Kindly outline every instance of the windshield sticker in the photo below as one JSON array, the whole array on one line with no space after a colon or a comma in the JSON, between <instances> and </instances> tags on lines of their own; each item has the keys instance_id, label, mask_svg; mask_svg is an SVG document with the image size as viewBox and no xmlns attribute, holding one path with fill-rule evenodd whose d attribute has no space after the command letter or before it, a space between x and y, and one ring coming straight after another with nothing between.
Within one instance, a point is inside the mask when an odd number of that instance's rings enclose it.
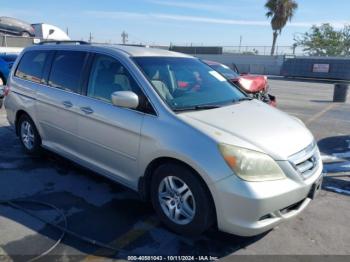
<instances>
[{"instance_id":1,"label":"windshield sticker","mask_svg":"<svg viewBox=\"0 0 350 262\"><path fill-rule=\"evenodd\" d=\"M215 71L209 71L209 73L217 79L222 82L225 81L227 80L221 75L217 72Z\"/></svg>"}]
</instances>

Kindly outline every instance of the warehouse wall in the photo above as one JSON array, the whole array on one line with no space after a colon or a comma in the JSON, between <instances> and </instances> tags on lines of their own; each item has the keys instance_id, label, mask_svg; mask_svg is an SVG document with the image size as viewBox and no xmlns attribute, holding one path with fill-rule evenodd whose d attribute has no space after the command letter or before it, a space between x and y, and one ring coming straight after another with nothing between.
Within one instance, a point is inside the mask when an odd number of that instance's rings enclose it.
<instances>
[{"instance_id":1,"label":"warehouse wall","mask_svg":"<svg viewBox=\"0 0 350 262\"><path fill-rule=\"evenodd\" d=\"M280 71L283 63L283 56L273 56L251 55L229 54L224 54L220 55L195 55L202 59L210 60L219 62L227 65L231 67L234 62L241 73L263 74L268 75L280 75Z\"/></svg>"}]
</instances>

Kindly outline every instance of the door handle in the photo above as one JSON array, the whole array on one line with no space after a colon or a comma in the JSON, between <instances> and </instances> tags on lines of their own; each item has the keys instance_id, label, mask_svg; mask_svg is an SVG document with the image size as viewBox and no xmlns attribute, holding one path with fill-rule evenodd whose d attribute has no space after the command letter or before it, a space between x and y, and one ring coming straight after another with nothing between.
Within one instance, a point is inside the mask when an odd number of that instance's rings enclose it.
<instances>
[{"instance_id":1,"label":"door handle","mask_svg":"<svg viewBox=\"0 0 350 262\"><path fill-rule=\"evenodd\" d=\"M70 108L74 105L69 101L63 101L62 103L65 108Z\"/></svg>"},{"instance_id":2,"label":"door handle","mask_svg":"<svg viewBox=\"0 0 350 262\"><path fill-rule=\"evenodd\" d=\"M80 110L84 112L86 114L92 114L94 112L93 109L92 109L89 107L80 107Z\"/></svg>"}]
</instances>

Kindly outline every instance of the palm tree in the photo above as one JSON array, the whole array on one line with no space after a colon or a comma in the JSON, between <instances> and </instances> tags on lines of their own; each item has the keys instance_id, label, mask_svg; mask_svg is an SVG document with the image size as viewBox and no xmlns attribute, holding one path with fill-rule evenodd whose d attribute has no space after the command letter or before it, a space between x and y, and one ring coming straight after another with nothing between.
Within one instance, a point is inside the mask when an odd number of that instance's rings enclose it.
<instances>
[{"instance_id":1,"label":"palm tree","mask_svg":"<svg viewBox=\"0 0 350 262\"><path fill-rule=\"evenodd\" d=\"M281 34L283 28L284 28L288 21L292 21L291 20L298 6L297 2L293 0L268 0L265 5L265 8L268 10L266 14L267 18L271 17L271 25L273 32L273 42L271 50L271 55L274 55L277 38L279 34Z\"/></svg>"}]
</instances>

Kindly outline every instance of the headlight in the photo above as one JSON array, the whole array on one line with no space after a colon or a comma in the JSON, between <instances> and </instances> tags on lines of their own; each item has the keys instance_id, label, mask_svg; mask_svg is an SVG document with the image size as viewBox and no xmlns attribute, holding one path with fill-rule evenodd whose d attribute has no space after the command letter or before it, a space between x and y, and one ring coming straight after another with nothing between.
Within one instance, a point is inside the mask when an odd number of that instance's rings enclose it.
<instances>
[{"instance_id":1,"label":"headlight","mask_svg":"<svg viewBox=\"0 0 350 262\"><path fill-rule=\"evenodd\" d=\"M286 178L283 172L276 162L269 156L263 153L247 149L225 144L220 144L219 148L222 155L228 165L235 173L238 176L242 179L248 181L266 181L277 180Z\"/></svg>"}]
</instances>

